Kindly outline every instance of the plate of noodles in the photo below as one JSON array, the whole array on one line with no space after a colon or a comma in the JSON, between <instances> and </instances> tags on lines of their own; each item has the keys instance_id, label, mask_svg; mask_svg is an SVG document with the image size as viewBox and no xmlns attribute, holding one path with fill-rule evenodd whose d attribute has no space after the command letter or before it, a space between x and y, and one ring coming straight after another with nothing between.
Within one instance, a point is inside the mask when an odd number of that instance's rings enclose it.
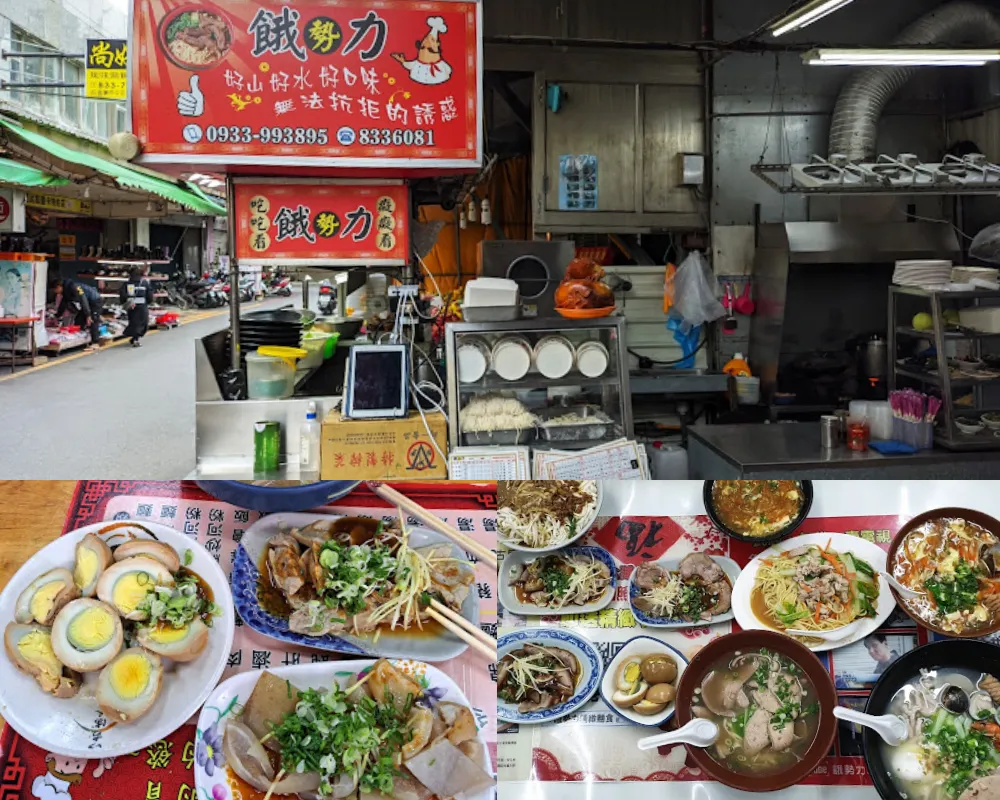
<instances>
[{"instance_id":1,"label":"plate of noodles","mask_svg":"<svg viewBox=\"0 0 1000 800\"><path fill-rule=\"evenodd\" d=\"M732 603L737 622L743 629L800 630L831 632L851 625L851 631L840 640L829 641L813 637L796 637L812 650L819 652L839 648L860 640L882 626L897 604L882 574L886 569L886 553L875 544L848 534L815 533L789 539L764 551L746 566L734 585Z\"/></svg>"},{"instance_id":2,"label":"plate of noodles","mask_svg":"<svg viewBox=\"0 0 1000 800\"><path fill-rule=\"evenodd\" d=\"M597 518L602 498L600 483L596 481L565 480L561 481L499 481L497 492L497 525L500 542L510 549L538 553L555 551L576 542L586 534Z\"/></svg>"}]
</instances>

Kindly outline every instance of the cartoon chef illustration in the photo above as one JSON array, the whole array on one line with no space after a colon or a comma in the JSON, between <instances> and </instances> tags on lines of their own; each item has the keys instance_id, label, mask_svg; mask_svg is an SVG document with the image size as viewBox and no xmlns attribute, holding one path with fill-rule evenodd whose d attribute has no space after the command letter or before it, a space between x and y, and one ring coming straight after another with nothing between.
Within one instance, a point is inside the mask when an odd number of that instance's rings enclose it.
<instances>
[{"instance_id":1,"label":"cartoon chef illustration","mask_svg":"<svg viewBox=\"0 0 1000 800\"><path fill-rule=\"evenodd\" d=\"M37 776L32 783L31 795L39 800L71 800L70 789L82 781L88 760L49 753L45 757L47 769L46 775ZM94 778L99 778L114 764L115 758L105 758L99 760L92 774Z\"/></svg>"},{"instance_id":2,"label":"cartoon chef illustration","mask_svg":"<svg viewBox=\"0 0 1000 800\"><path fill-rule=\"evenodd\" d=\"M429 31L422 40L415 43L418 51L415 60L407 60L403 53L393 53L392 57L410 72L410 77L414 82L426 85L439 85L447 82L452 77L452 68L442 57L442 52L440 36L448 32L448 28L442 17L430 17L427 21Z\"/></svg>"}]
</instances>

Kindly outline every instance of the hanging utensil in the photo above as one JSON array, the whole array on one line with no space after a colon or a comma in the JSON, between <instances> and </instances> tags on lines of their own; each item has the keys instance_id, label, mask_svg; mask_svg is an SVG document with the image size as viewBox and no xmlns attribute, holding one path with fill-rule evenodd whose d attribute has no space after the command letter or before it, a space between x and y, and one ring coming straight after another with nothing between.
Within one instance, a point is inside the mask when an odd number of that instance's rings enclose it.
<instances>
[{"instance_id":1,"label":"hanging utensil","mask_svg":"<svg viewBox=\"0 0 1000 800\"><path fill-rule=\"evenodd\" d=\"M744 286L743 294L735 300L734 306L736 313L747 316L751 316L755 311L755 303L751 298L751 285L748 280Z\"/></svg>"},{"instance_id":2,"label":"hanging utensil","mask_svg":"<svg viewBox=\"0 0 1000 800\"><path fill-rule=\"evenodd\" d=\"M727 312L727 315L723 323L723 330L724 334L733 334L737 329L738 323L734 315L735 295L732 284L726 281L725 290L724 306Z\"/></svg>"}]
</instances>

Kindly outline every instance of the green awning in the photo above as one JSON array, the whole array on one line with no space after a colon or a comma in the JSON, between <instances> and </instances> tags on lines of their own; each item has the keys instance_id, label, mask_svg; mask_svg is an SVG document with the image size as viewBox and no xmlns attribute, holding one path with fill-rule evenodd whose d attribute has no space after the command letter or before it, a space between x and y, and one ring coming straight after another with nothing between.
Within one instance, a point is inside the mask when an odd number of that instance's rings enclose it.
<instances>
[{"instance_id":1,"label":"green awning","mask_svg":"<svg viewBox=\"0 0 1000 800\"><path fill-rule=\"evenodd\" d=\"M226 215L225 207L211 199L202 192L193 192L164 177L159 177L140 172L127 166L87 153L74 150L41 134L27 129L8 119L0 117L0 124L29 143L64 161L84 166L113 178L121 186L142 190L156 195L201 214L220 216Z\"/></svg>"},{"instance_id":2,"label":"green awning","mask_svg":"<svg viewBox=\"0 0 1000 800\"><path fill-rule=\"evenodd\" d=\"M0 158L0 182L29 187L59 186L69 184L69 180L45 172L29 165L8 159Z\"/></svg>"}]
</instances>

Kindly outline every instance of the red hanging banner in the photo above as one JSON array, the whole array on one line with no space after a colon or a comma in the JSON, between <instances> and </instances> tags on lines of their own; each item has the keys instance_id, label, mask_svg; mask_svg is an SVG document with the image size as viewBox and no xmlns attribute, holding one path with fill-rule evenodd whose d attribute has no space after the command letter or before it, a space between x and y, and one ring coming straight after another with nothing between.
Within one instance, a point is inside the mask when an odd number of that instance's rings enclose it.
<instances>
[{"instance_id":1,"label":"red hanging banner","mask_svg":"<svg viewBox=\"0 0 1000 800\"><path fill-rule=\"evenodd\" d=\"M392 266L406 264L409 250L409 199L407 186L401 182L316 182L279 179L238 180L234 182L237 259L241 265L330 266Z\"/></svg>"},{"instance_id":2,"label":"red hanging banner","mask_svg":"<svg viewBox=\"0 0 1000 800\"><path fill-rule=\"evenodd\" d=\"M472 0L312 0L281 3L268 0L134 0L131 83L133 130L142 143L142 162L196 164L380 169L401 175L415 170L476 169L482 160L481 88L482 78L481 4Z\"/></svg>"}]
</instances>

